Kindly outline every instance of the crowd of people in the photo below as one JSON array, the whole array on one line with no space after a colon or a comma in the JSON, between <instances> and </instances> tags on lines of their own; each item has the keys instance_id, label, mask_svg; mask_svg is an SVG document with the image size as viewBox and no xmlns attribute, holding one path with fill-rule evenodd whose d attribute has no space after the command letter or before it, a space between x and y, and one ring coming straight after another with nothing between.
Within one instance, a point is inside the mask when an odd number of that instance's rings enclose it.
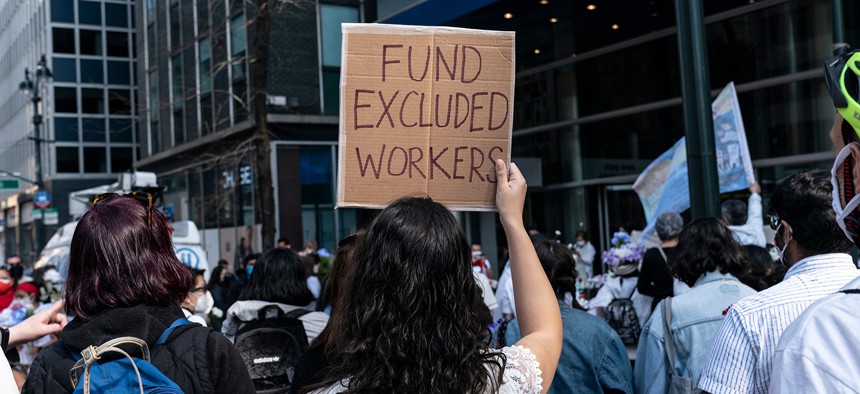
<instances>
[{"instance_id":1,"label":"crowd of people","mask_svg":"<svg viewBox=\"0 0 860 394\"><path fill-rule=\"evenodd\" d=\"M860 166L860 107L856 82L860 69L860 50L838 57L826 65L827 82L838 111L830 137L839 153L831 172L805 171L787 177L770 190L768 223L774 235L771 253L766 247L760 186L752 181L748 201L726 200L720 218L700 218L685 224L680 212L665 212L656 218L657 246L646 250L621 231L612 236L614 248L626 248L622 254L603 254L611 269L598 292L584 303L583 278L593 278L597 252L584 231L568 246L522 224L527 182L516 166L496 161L496 201L509 255L493 266L479 244L471 244L450 210L429 198L403 197L387 205L369 224L340 242L331 261L324 261L312 240L299 252L284 238L273 249L245 256L235 270L220 260L209 277L180 263L172 249L170 224L158 210L135 195L106 194L97 196L75 230L62 292L55 267L48 267L26 277L19 258L11 256L0 272L0 331L0 388L3 392L52 393L111 389L120 392L249 393L257 392L328 393L352 392L479 393L562 393L579 392L676 393L857 392L860 382L858 316L853 309L860 299L860 271L848 252L860 242ZM846 64L853 64L854 85L846 84Z\"/></svg>"}]
</instances>

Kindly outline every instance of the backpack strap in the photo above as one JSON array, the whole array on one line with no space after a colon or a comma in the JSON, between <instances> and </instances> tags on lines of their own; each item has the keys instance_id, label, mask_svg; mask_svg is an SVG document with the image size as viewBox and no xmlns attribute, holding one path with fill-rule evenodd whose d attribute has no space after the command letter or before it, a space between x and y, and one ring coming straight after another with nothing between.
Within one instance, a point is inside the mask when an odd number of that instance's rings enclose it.
<instances>
[{"instance_id":1,"label":"backpack strap","mask_svg":"<svg viewBox=\"0 0 860 394\"><path fill-rule=\"evenodd\" d=\"M129 360L134 369L139 381L141 394L144 394L142 379L139 371L132 357L118 346L126 344L136 345L140 347L144 360L150 361L150 353L146 342L138 338L130 337L116 338L96 347L91 345L83 350L80 354L80 358L76 357L77 361L69 371L69 377L73 387L76 387L78 383L77 369L84 368L84 382L83 386L85 394L89 394L90 380L90 373L92 365L96 363L105 354L114 352L119 353Z\"/></svg>"},{"instance_id":2,"label":"backpack strap","mask_svg":"<svg viewBox=\"0 0 860 394\"><path fill-rule=\"evenodd\" d=\"M668 359L669 369L670 374L673 378L676 374L675 369L675 353L674 349L675 347L673 335L671 329L672 312L671 311L671 303L672 297L668 297L663 300L662 306L663 318L663 334L666 354Z\"/></svg>"},{"instance_id":3,"label":"backpack strap","mask_svg":"<svg viewBox=\"0 0 860 394\"><path fill-rule=\"evenodd\" d=\"M286 313L284 316L289 318L293 318L297 319L311 312L311 311L299 308Z\"/></svg>"},{"instance_id":4,"label":"backpack strap","mask_svg":"<svg viewBox=\"0 0 860 394\"><path fill-rule=\"evenodd\" d=\"M164 344L172 333L176 330L175 329L184 325L193 323L186 318L182 317L173 322L166 330L162 333L154 344L154 346L159 346Z\"/></svg>"}]
</instances>

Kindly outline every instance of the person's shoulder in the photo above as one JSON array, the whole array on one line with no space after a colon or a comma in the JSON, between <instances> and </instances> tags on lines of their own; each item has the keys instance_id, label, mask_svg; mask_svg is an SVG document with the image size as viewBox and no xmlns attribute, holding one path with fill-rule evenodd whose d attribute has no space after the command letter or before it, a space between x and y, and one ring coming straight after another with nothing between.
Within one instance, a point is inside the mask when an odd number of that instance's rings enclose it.
<instances>
[{"instance_id":1,"label":"person's shoulder","mask_svg":"<svg viewBox=\"0 0 860 394\"><path fill-rule=\"evenodd\" d=\"M299 320L306 321L316 321L327 322L330 316L324 312L316 311L311 311L299 317Z\"/></svg>"}]
</instances>

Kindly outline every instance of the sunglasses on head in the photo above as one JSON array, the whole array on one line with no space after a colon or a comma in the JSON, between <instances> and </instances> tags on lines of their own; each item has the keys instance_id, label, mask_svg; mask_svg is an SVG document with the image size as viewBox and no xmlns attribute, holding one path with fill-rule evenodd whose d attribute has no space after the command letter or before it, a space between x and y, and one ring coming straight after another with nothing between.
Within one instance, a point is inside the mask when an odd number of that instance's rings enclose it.
<instances>
[{"instance_id":1,"label":"sunglasses on head","mask_svg":"<svg viewBox=\"0 0 860 394\"><path fill-rule=\"evenodd\" d=\"M154 196L150 193L138 191L134 191L126 194L112 193L105 193L96 195L91 203L95 206L103 201L110 200L117 197L125 197L133 199L142 204L147 210L147 224L151 225L152 212L154 205Z\"/></svg>"}]
</instances>

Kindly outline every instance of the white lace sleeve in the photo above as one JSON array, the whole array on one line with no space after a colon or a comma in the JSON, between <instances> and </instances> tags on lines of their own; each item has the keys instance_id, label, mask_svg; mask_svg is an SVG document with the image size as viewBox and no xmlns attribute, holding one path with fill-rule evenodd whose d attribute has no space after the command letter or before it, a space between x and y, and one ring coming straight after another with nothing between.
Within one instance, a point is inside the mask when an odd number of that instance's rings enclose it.
<instances>
[{"instance_id":1,"label":"white lace sleeve","mask_svg":"<svg viewBox=\"0 0 860 394\"><path fill-rule=\"evenodd\" d=\"M529 349L521 346L510 346L502 348L502 352L506 357L506 366L503 375L503 382L499 390L499 394L514 393L540 394L542 391L542 382L541 371L539 367L539 363Z\"/></svg>"}]
</instances>

